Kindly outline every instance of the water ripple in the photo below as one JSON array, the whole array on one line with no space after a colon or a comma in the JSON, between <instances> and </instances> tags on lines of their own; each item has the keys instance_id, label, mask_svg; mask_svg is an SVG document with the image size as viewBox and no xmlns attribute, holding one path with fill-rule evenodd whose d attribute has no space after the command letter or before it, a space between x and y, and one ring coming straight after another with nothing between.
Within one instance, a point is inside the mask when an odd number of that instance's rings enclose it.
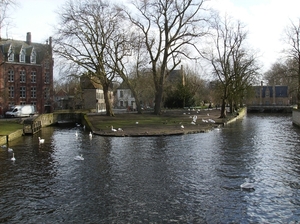
<instances>
[{"instance_id":1,"label":"water ripple","mask_svg":"<svg viewBox=\"0 0 300 224\"><path fill-rule=\"evenodd\" d=\"M248 115L245 119L226 126L219 131L191 135L133 138L135 137L117 138L94 136L92 140L88 138L89 133L75 127L61 129L53 127L45 128L38 135L46 139L45 145L38 145L37 136L26 136L11 143L17 159L15 162L10 161L10 154L0 149L0 222L20 223L48 223L221 223L296 223L300 218L300 140L299 142L300 130L291 125L290 116L271 114ZM247 178L255 184L255 191L242 191L240 185ZM83 154L84 161L75 161L74 157ZM77 130L79 137L74 137Z\"/></svg>"}]
</instances>

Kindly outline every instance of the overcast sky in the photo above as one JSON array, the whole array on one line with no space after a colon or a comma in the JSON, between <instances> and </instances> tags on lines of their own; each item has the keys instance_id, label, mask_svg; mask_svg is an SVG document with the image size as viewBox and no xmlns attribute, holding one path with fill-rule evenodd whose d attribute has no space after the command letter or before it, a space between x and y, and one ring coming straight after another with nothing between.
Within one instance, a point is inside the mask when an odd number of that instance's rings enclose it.
<instances>
[{"instance_id":1,"label":"overcast sky","mask_svg":"<svg viewBox=\"0 0 300 224\"><path fill-rule=\"evenodd\" d=\"M210 0L210 4L219 11L224 12L237 19L238 19L246 25L249 32L249 41L251 47L260 52L260 60L263 64L262 73L269 69L271 64L275 62L281 55L280 53L283 47L282 37L284 28L300 17L300 0L214 0ZM13 27L8 30L1 30L1 36L21 40L26 38L26 33L31 32L33 42L44 43L53 33L53 25L57 19L57 16L55 12L66 0L22 0L12 14L13 19Z\"/></svg>"}]
</instances>

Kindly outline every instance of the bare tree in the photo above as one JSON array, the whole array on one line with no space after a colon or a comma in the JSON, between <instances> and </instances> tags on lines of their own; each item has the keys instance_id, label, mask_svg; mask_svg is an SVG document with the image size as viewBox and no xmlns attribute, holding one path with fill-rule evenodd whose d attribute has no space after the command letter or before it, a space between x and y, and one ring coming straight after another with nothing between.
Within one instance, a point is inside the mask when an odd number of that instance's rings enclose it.
<instances>
[{"instance_id":1,"label":"bare tree","mask_svg":"<svg viewBox=\"0 0 300 224\"><path fill-rule=\"evenodd\" d=\"M82 70L82 73L87 73L98 78L103 88L104 96L106 107L106 115L110 116L114 116L109 94L109 89L116 74L115 63L112 59L116 48L116 42L120 36L120 32L115 32L120 29L122 18L122 11L112 6L107 2L95 0L73 0L75 1L69 0L59 12L60 22L57 30L56 39L54 39L54 52L71 63L71 67L74 67L74 63L78 68Z\"/></svg>"},{"instance_id":2,"label":"bare tree","mask_svg":"<svg viewBox=\"0 0 300 224\"><path fill-rule=\"evenodd\" d=\"M186 1L172 0L150 0L148 1L134 1L136 15L128 13L131 22L136 26L143 36L143 41L148 54L149 62L151 65L153 80L155 87L155 103L154 114L160 114L162 105L165 79L171 71L175 69L180 64L183 57L187 58L191 58L192 54L185 49L190 46L197 50L195 43L198 37L200 37L206 34L203 30L199 28L205 20L205 15L201 19L199 16L200 11L205 8L203 7L205 0L190 0Z\"/></svg>"},{"instance_id":3,"label":"bare tree","mask_svg":"<svg viewBox=\"0 0 300 224\"><path fill-rule=\"evenodd\" d=\"M2 37L1 32L3 27L7 24L4 23L9 21L7 20L10 18L8 14L9 9L15 6L16 6L16 1L14 0L0 0L0 37Z\"/></svg>"},{"instance_id":4,"label":"bare tree","mask_svg":"<svg viewBox=\"0 0 300 224\"><path fill-rule=\"evenodd\" d=\"M264 74L264 78L268 83L278 85L284 85L288 86L289 94L292 98L291 99L291 104L296 104L297 102L298 79L297 70L297 62L292 59L287 59L286 61L282 62L278 61L273 64L272 65L270 69Z\"/></svg>"},{"instance_id":5,"label":"bare tree","mask_svg":"<svg viewBox=\"0 0 300 224\"><path fill-rule=\"evenodd\" d=\"M291 25L286 28L286 33L285 31L286 37L286 43L287 43L289 47L285 50L285 52L290 59L295 63L294 69L295 73L298 78L297 83L297 108L300 109L300 20L299 18L297 23L291 22Z\"/></svg>"},{"instance_id":6,"label":"bare tree","mask_svg":"<svg viewBox=\"0 0 300 224\"><path fill-rule=\"evenodd\" d=\"M220 117L222 118L226 117L226 104L229 103L232 105L234 101L237 101L237 97L243 98L243 92L250 83L251 83L253 76L257 75L258 66L256 64L255 56L245 49L244 44L247 37L247 32L245 32L242 24L238 20L236 23L226 15L223 19L218 16L215 17L212 23L213 32L211 44L212 49L207 49L207 52L205 52L204 57L211 63L213 71L212 71L216 76L219 82L219 86L222 92L221 113Z\"/></svg>"}]
</instances>

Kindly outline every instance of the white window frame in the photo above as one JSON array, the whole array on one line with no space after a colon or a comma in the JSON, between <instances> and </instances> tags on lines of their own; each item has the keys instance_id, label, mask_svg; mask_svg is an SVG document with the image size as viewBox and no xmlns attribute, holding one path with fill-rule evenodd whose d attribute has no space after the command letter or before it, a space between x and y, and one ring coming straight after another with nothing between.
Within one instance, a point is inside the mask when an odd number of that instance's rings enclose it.
<instances>
[{"instance_id":1,"label":"white window frame","mask_svg":"<svg viewBox=\"0 0 300 224\"><path fill-rule=\"evenodd\" d=\"M36 72L37 71L33 70L31 72L31 83L36 83Z\"/></svg>"},{"instance_id":2,"label":"white window frame","mask_svg":"<svg viewBox=\"0 0 300 224\"><path fill-rule=\"evenodd\" d=\"M36 52L34 48L33 49L30 56L30 63L35 64L36 62Z\"/></svg>"},{"instance_id":3,"label":"white window frame","mask_svg":"<svg viewBox=\"0 0 300 224\"><path fill-rule=\"evenodd\" d=\"M26 83L26 73L25 69L21 69L20 72L20 83Z\"/></svg>"},{"instance_id":4,"label":"white window frame","mask_svg":"<svg viewBox=\"0 0 300 224\"><path fill-rule=\"evenodd\" d=\"M8 52L8 61L10 62L14 61L14 51L11 45L10 46Z\"/></svg>"},{"instance_id":5,"label":"white window frame","mask_svg":"<svg viewBox=\"0 0 300 224\"><path fill-rule=\"evenodd\" d=\"M21 62L25 63L26 53L26 51L22 46L19 57L19 62Z\"/></svg>"}]
</instances>

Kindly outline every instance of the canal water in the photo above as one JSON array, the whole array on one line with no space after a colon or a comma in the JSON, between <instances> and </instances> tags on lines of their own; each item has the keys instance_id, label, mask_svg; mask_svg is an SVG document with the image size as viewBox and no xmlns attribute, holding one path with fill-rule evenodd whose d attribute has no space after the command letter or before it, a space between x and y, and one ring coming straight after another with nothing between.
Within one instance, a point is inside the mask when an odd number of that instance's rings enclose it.
<instances>
[{"instance_id":1,"label":"canal water","mask_svg":"<svg viewBox=\"0 0 300 224\"><path fill-rule=\"evenodd\" d=\"M11 161L12 153L0 148L0 223L7 223L297 223L300 219L300 129L292 125L291 114L248 114L244 119L208 133L203 133L179 136L143 137L108 137L94 136L90 139L88 133L79 127L60 128L56 127L47 127L36 135L23 137L10 143L9 147L13 148L16 161ZM255 190L244 190L239 187L247 179L255 185ZM82 154L84 161L75 161L74 157ZM45 144L39 145L38 135L45 139Z\"/></svg>"}]
</instances>

